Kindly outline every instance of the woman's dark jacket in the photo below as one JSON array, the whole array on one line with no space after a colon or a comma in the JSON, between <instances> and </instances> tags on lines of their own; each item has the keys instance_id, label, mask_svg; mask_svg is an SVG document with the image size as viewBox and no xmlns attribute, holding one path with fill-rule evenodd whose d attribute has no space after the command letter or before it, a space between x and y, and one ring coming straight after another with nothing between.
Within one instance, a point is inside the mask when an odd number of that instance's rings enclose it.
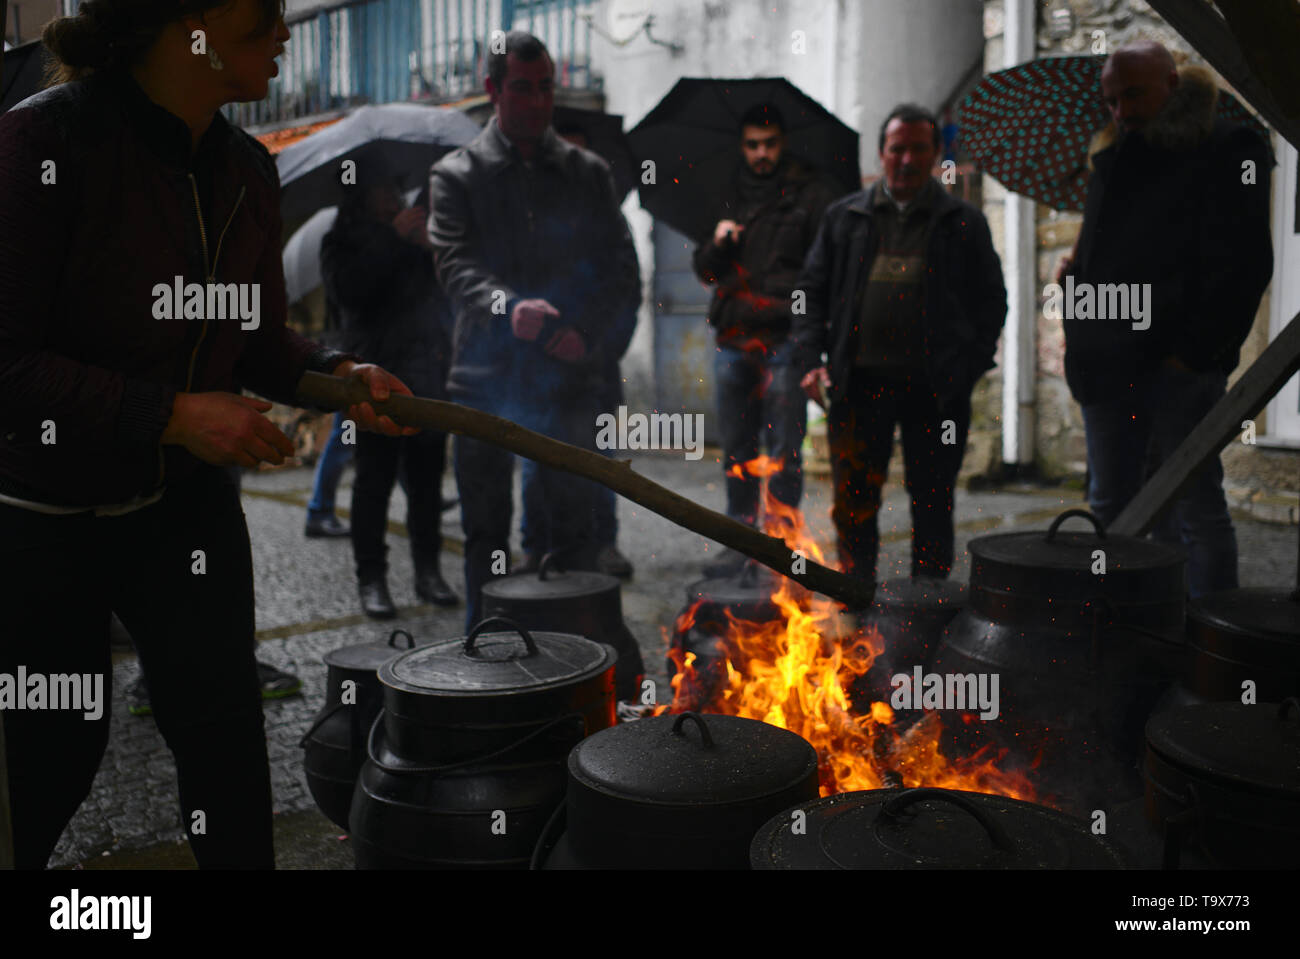
<instances>
[{"instance_id":1,"label":"woman's dark jacket","mask_svg":"<svg viewBox=\"0 0 1300 959\"><path fill-rule=\"evenodd\" d=\"M391 225L344 213L321 243L321 264L328 308L339 327L339 344L345 349L361 354L400 378L417 396L444 397L449 351L450 308L438 285L431 251L400 237Z\"/></svg>"},{"instance_id":2,"label":"woman's dark jacket","mask_svg":"<svg viewBox=\"0 0 1300 959\"><path fill-rule=\"evenodd\" d=\"M0 116L0 494L48 504L78 507L127 502L192 473L201 462L181 446L160 444L177 392L237 391L240 385L278 402L294 403L296 385L305 370L330 371L345 357L289 331L280 249L279 185L275 165L262 145L217 114L190 160L190 132L183 121L154 104L126 74L100 74L43 91ZM260 312L256 329L241 329L240 318L155 319L156 284L172 285L178 275L183 283L259 284ZM47 420L55 424L54 444L41 442Z\"/></svg>"}]
</instances>

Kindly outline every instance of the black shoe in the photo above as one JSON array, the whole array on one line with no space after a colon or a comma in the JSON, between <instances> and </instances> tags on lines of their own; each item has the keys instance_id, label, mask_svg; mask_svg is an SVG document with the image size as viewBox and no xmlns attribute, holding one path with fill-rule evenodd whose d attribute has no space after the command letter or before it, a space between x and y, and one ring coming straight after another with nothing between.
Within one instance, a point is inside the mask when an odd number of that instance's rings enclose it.
<instances>
[{"instance_id":1,"label":"black shoe","mask_svg":"<svg viewBox=\"0 0 1300 959\"><path fill-rule=\"evenodd\" d=\"M125 696L128 712L135 716L145 716L152 715L152 710L148 688L143 677L141 676L125 690Z\"/></svg>"},{"instance_id":2,"label":"black shoe","mask_svg":"<svg viewBox=\"0 0 1300 959\"><path fill-rule=\"evenodd\" d=\"M258 660L256 664L261 694L264 700L283 698L294 695L300 691L303 684L300 678Z\"/></svg>"},{"instance_id":3,"label":"black shoe","mask_svg":"<svg viewBox=\"0 0 1300 959\"><path fill-rule=\"evenodd\" d=\"M377 580L360 584L359 589L361 603L364 613L369 617L375 619L392 619L397 617L397 611L384 580Z\"/></svg>"},{"instance_id":4,"label":"black shoe","mask_svg":"<svg viewBox=\"0 0 1300 959\"><path fill-rule=\"evenodd\" d=\"M543 557L542 554L525 553L524 560L519 564L511 567L510 571L512 575L531 573L536 573L540 568L541 561Z\"/></svg>"},{"instance_id":5,"label":"black shoe","mask_svg":"<svg viewBox=\"0 0 1300 959\"><path fill-rule=\"evenodd\" d=\"M596 569L601 573L621 578L630 578L633 573L633 568L630 562L612 543L601 548L597 554L595 561Z\"/></svg>"},{"instance_id":6,"label":"black shoe","mask_svg":"<svg viewBox=\"0 0 1300 959\"><path fill-rule=\"evenodd\" d=\"M460 599L444 580L437 570L418 573L416 577L415 590L418 597L430 603L440 606L455 606L459 604Z\"/></svg>"},{"instance_id":7,"label":"black shoe","mask_svg":"<svg viewBox=\"0 0 1300 959\"><path fill-rule=\"evenodd\" d=\"M320 519L308 519L305 528L305 537L310 538L334 538L350 536L350 527L339 520L333 514Z\"/></svg>"},{"instance_id":8,"label":"black shoe","mask_svg":"<svg viewBox=\"0 0 1300 959\"><path fill-rule=\"evenodd\" d=\"M725 548L716 559L704 565L702 572L705 578L720 578L738 575L742 570L747 559L745 555L731 548Z\"/></svg>"}]
</instances>

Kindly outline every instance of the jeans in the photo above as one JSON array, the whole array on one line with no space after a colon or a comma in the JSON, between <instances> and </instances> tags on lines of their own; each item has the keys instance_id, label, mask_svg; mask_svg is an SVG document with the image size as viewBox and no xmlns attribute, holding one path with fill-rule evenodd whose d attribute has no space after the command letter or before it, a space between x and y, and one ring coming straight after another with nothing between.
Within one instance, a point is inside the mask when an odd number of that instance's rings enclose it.
<instances>
[{"instance_id":1,"label":"jeans","mask_svg":"<svg viewBox=\"0 0 1300 959\"><path fill-rule=\"evenodd\" d=\"M761 435L769 456L782 462L781 470L770 476L768 490L778 502L797 508L802 494L801 448L806 428L807 399L799 384L801 377L792 361L793 344L786 342L766 353L760 350L746 351L719 345L715 359L716 403L720 425L728 516L752 526L757 522L761 479L745 473L739 477L732 474L738 467L758 456Z\"/></svg>"},{"instance_id":2,"label":"jeans","mask_svg":"<svg viewBox=\"0 0 1300 959\"><path fill-rule=\"evenodd\" d=\"M437 572L441 545L441 486L446 457L446 434L427 430L411 436L391 437L368 431L358 431L356 435L356 475L353 488L351 532L358 582L365 583L383 579L387 572L385 535L387 528L389 499L401 468L406 473L407 525L412 557L417 576L426 571Z\"/></svg>"},{"instance_id":3,"label":"jeans","mask_svg":"<svg viewBox=\"0 0 1300 959\"><path fill-rule=\"evenodd\" d=\"M833 403L827 420L834 490L833 518L841 563L845 572L875 582L879 545L878 513L882 502L881 490L888 473L896 422L901 426L906 486L911 498L912 532L912 576L948 577L954 560L953 493L964 454L970 422L969 393L940 410L935 394L923 379L908 382L886 378L855 369L842 399Z\"/></svg>"},{"instance_id":4,"label":"jeans","mask_svg":"<svg viewBox=\"0 0 1300 959\"><path fill-rule=\"evenodd\" d=\"M89 792L108 742L112 680L109 639L110 614L115 612L135 642L158 728L175 759L183 824L200 867L273 868L271 793L259 683L254 658L253 570L246 522L236 490L225 470L206 465L167 490L159 502L122 516L48 515L0 504L0 601L9 619L0 635L0 673L14 675L21 664L30 674L100 674L103 678L102 716L88 721L80 709L3 710L16 862L19 868L43 869L63 830ZM204 812L205 833L190 832L196 810ZM203 573L195 572L202 550Z\"/></svg>"},{"instance_id":5,"label":"jeans","mask_svg":"<svg viewBox=\"0 0 1300 959\"><path fill-rule=\"evenodd\" d=\"M313 492L308 507L308 518L312 520L322 520L334 514L337 488L344 469L353 456L353 447L342 443L343 425L346 418L344 412L337 412L333 428L319 458L315 474Z\"/></svg>"},{"instance_id":6,"label":"jeans","mask_svg":"<svg viewBox=\"0 0 1300 959\"><path fill-rule=\"evenodd\" d=\"M1166 364L1151 372L1110 403L1083 405L1090 479L1088 497L1092 511L1104 525L1110 526L1142 487L1148 462L1162 463L1226 392L1226 377L1223 373L1180 370ZM1238 587L1238 550L1236 536L1222 488L1223 468L1217 455L1190 478L1188 486L1151 530L1155 540L1184 546L1188 552L1188 578L1191 597Z\"/></svg>"},{"instance_id":7,"label":"jeans","mask_svg":"<svg viewBox=\"0 0 1300 959\"><path fill-rule=\"evenodd\" d=\"M466 630L481 620L482 603L481 588L494 574L493 567L508 572L510 552L509 538L512 519L512 478L514 454L493 445L459 435L454 440L454 457L464 533L464 564L466 583ZM595 483L565 472L539 467L533 484L540 489L540 510L549 531L550 546L561 568L590 569L594 566ZM572 445L591 447L594 433L594 413L587 404L562 406L554 403L514 412L520 425ZM484 404L475 407L501 416L505 412Z\"/></svg>"}]
</instances>

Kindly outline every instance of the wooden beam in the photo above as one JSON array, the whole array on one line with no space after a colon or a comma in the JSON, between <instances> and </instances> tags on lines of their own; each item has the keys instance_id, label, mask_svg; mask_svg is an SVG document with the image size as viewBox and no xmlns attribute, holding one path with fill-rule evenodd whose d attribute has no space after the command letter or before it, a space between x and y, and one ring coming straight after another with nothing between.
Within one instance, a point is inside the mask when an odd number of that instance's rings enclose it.
<instances>
[{"instance_id":1,"label":"wooden beam","mask_svg":"<svg viewBox=\"0 0 1300 959\"><path fill-rule=\"evenodd\" d=\"M1298 313L1158 470L1111 525L1110 531L1124 535L1141 536L1148 532L1166 509L1170 507L1189 481L1193 473L1217 455L1230 441L1241 434L1243 421L1258 413L1300 367L1300 313Z\"/></svg>"},{"instance_id":2,"label":"wooden beam","mask_svg":"<svg viewBox=\"0 0 1300 959\"><path fill-rule=\"evenodd\" d=\"M875 583L822 566L811 559L799 561L801 571L795 574L792 550L785 542L702 506L632 471L630 462L614 460L599 453L554 440L500 417L451 402L397 395L382 403L371 402L363 383L313 372L302 375L296 391L300 403L328 410L346 409L351 405L369 401L377 414L390 416L396 424L453 433L478 439L548 466L591 479L679 525L747 555L807 589L814 590L856 609L869 609L874 599Z\"/></svg>"},{"instance_id":3,"label":"wooden beam","mask_svg":"<svg viewBox=\"0 0 1300 959\"><path fill-rule=\"evenodd\" d=\"M1211 7L1207 0L1149 0L1151 6L1201 54L1269 124L1293 145L1300 145L1300 114L1288 111L1272 91L1278 88L1274 77L1257 76L1226 20Z\"/></svg>"},{"instance_id":4,"label":"wooden beam","mask_svg":"<svg viewBox=\"0 0 1300 959\"><path fill-rule=\"evenodd\" d=\"M1300 3L1294 0L1217 0L1216 5L1222 13L1253 74L1270 92L1286 117L1295 122L1300 116L1300 63L1297 59L1297 52L1300 48Z\"/></svg>"}]
</instances>

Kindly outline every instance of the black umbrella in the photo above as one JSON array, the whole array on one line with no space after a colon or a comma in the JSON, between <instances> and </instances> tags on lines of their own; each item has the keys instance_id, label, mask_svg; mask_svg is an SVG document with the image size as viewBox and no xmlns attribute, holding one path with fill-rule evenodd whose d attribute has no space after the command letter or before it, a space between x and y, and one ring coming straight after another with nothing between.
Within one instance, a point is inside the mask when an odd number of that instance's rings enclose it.
<instances>
[{"instance_id":1,"label":"black umbrella","mask_svg":"<svg viewBox=\"0 0 1300 959\"><path fill-rule=\"evenodd\" d=\"M281 211L285 223L301 222L323 207L338 205L345 198L341 164L350 159L361 165L375 159L406 187L418 187L428 175L429 167L448 152L475 139L481 128L460 110L415 104L395 103L359 107L343 119L285 148L276 158L282 186Z\"/></svg>"},{"instance_id":2,"label":"black umbrella","mask_svg":"<svg viewBox=\"0 0 1300 959\"><path fill-rule=\"evenodd\" d=\"M3 54L3 77L0 96L0 113L7 111L18 103L42 89L44 68L50 53L39 39L5 50Z\"/></svg>"},{"instance_id":3,"label":"black umbrella","mask_svg":"<svg viewBox=\"0 0 1300 959\"><path fill-rule=\"evenodd\" d=\"M857 133L784 78L734 79L683 78L627 136L638 165L654 160L655 183L639 185L641 203L651 214L698 242L710 235L718 194L733 178L741 162L739 118L751 107L765 102L773 104L785 119L786 150L852 190L861 189Z\"/></svg>"},{"instance_id":4,"label":"black umbrella","mask_svg":"<svg viewBox=\"0 0 1300 959\"><path fill-rule=\"evenodd\" d=\"M638 177L637 165L633 157L623 130L623 117L592 110L556 105L554 109L552 125L562 136L574 131L582 133L586 139L586 147L604 159L611 167L618 198L620 202L636 184Z\"/></svg>"}]
</instances>

